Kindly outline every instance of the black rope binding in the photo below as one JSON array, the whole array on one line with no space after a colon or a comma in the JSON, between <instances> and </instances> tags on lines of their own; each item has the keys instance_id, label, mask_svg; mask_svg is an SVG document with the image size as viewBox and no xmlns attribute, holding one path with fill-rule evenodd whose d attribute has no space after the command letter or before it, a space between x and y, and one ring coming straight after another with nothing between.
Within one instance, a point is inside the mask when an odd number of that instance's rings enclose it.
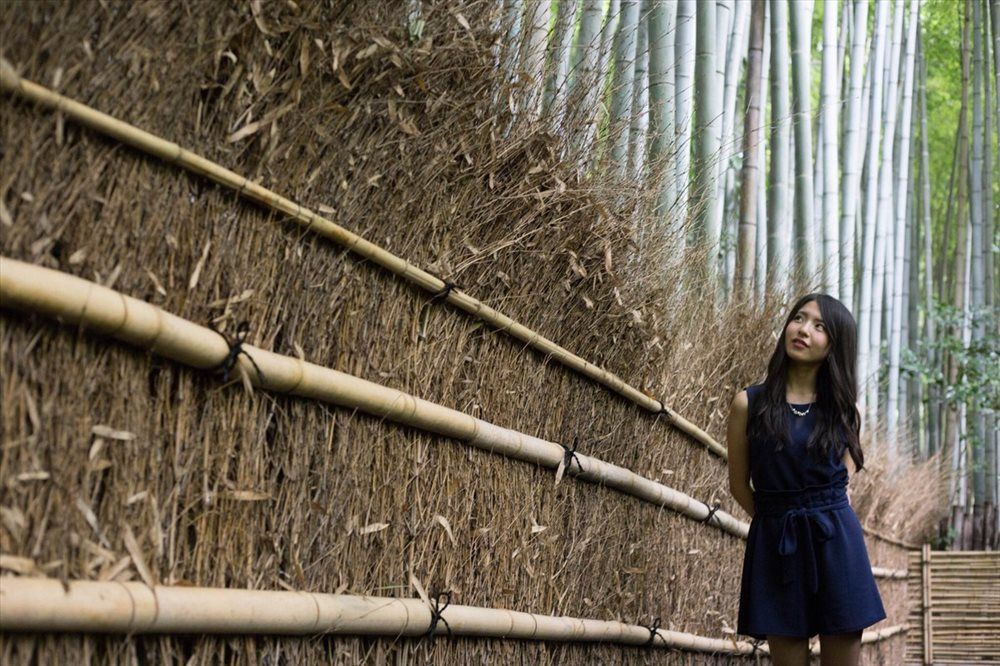
<instances>
[{"instance_id":1,"label":"black rope binding","mask_svg":"<svg viewBox=\"0 0 1000 666\"><path fill-rule=\"evenodd\" d=\"M655 645L655 639L659 636L658 631L660 627L660 617L655 617L651 626L646 627L650 633L650 637L644 645L644 647L651 647ZM665 644L665 639L661 638Z\"/></svg>"},{"instance_id":2,"label":"black rope binding","mask_svg":"<svg viewBox=\"0 0 1000 666\"><path fill-rule=\"evenodd\" d=\"M705 502L702 502L708 510L708 515L703 519L699 521L708 525L715 514L721 507L721 503L714 506L714 507Z\"/></svg>"},{"instance_id":3,"label":"black rope binding","mask_svg":"<svg viewBox=\"0 0 1000 666\"><path fill-rule=\"evenodd\" d=\"M239 323L237 327L235 336L231 338L220 332L216 331L226 342L229 347L228 354L223 360L214 370L222 373L224 382L228 382L230 373L236 365L239 356L243 355L250 361L260 378L263 379L263 374L254 360L242 347L250 330L249 322L244 320Z\"/></svg>"},{"instance_id":4,"label":"black rope binding","mask_svg":"<svg viewBox=\"0 0 1000 666\"><path fill-rule=\"evenodd\" d=\"M563 465L564 467L564 473L568 473L570 470L574 461L576 462L577 466L581 473L584 471L580 460L577 455L578 441L578 437L574 436L572 448L570 448L563 444L561 445L564 451Z\"/></svg>"},{"instance_id":5,"label":"black rope binding","mask_svg":"<svg viewBox=\"0 0 1000 666\"><path fill-rule=\"evenodd\" d=\"M660 400L659 402L660 406L660 410L655 414L659 415L663 414L662 415L666 416L668 421L673 422L673 418L664 401Z\"/></svg>"},{"instance_id":6,"label":"black rope binding","mask_svg":"<svg viewBox=\"0 0 1000 666\"><path fill-rule=\"evenodd\" d=\"M448 280L443 280L444 286L438 292L433 295L430 302L435 303L446 299L447 297L453 290L458 288L456 284Z\"/></svg>"},{"instance_id":7,"label":"black rope binding","mask_svg":"<svg viewBox=\"0 0 1000 666\"><path fill-rule=\"evenodd\" d=\"M752 648L751 656L755 656L758 651L761 651L759 647L763 644L764 640L760 639L751 639L750 641Z\"/></svg>"},{"instance_id":8,"label":"black rope binding","mask_svg":"<svg viewBox=\"0 0 1000 666\"><path fill-rule=\"evenodd\" d=\"M436 629L439 622L443 623L447 631L449 638L453 638L449 623L444 619L442 615L444 611L451 603L451 591L445 591L433 596L434 605L431 609L431 619L430 624L425 636L432 639L434 638ZM442 598L444 602L442 606L441 602Z\"/></svg>"}]
</instances>

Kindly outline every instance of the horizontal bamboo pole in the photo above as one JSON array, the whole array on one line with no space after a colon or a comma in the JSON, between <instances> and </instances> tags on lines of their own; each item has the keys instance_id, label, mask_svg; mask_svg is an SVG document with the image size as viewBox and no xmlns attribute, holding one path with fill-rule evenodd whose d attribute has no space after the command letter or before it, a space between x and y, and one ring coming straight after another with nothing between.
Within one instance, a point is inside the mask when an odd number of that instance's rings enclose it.
<instances>
[{"instance_id":1,"label":"horizontal bamboo pole","mask_svg":"<svg viewBox=\"0 0 1000 666\"><path fill-rule=\"evenodd\" d=\"M14 578L0 576L0 631L112 633L121 634L251 634L310 635L325 634L358 636L417 637L428 633L433 616L431 607L421 599L374 597L294 591L264 591L240 589L158 586L150 587L142 583L74 581L67 584L51 579ZM526 640L617 643L623 645L677 648L690 651L733 654L768 653L767 646L656 628L656 639L650 645L651 628L621 622L550 616L511 610L450 604L440 613L434 634L459 636Z\"/></svg>"},{"instance_id":2,"label":"horizontal bamboo pole","mask_svg":"<svg viewBox=\"0 0 1000 666\"><path fill-rule=\"evenodd\" d=\"M864 631L862 635L862 644L868 644L881 641L892 637L901 633L907 632L909 628L907 624L895 625L882 628L876 630ZM820 644L817 642L811 646L810 651L811 655L816 656L821 655Z\"/></svg>"},{"instance_id":3,"label":"horizontal bamboo pole","mask_svg":"<svg viewBox=\"0 0 1000 666\"><path fill-rule=\"evenodd\" d=\"M414 598L392 598L304 592L192 587L153 586L135 582L71 581L64 586L59 580L0 576L0 632L67 632L131 634L242 634L384 636L421 636L428 633L435 613L427 602ZM511 610L450 604L439 613L433 634L471 637L570 642L601 642L637 646L677 648L690 651L739 655L769 654L768 646L729 638L716 638L613 621L550 616ZM884 640L907 630L906 624L863 633L863 644ZM811 650L814 655L821 653L817 644Z\"/></svg>"},{"instance_id":4,"label":"horizontal bamboo pole","mask_svg":"<svg viewBox=\"0 0 1000 666\"><path fill-rule=\"evenodd\" d=\"M909 549L919 549L921 545L888 535L874 528L862 525L863 530L868 535L899 547Z\"/></svg>"},{"instance_id":5,"label":"horizontal bamboo pole","mask_svg":"<svg viewBox=\"0 0 1000 666\"><path fill-rule=\"evenodd\" d=\"M895 569L873 566L872 569L873 574L877 577L896 579L907 579L908 575L908 571L905 569Z\"/></svg>"},{"instance_id":6,"label":"horizontal bamboo pole","mask_svg":"<svg viewBox=\"0 0 1000 666\"><path fill-rule=\"evenodd\" d=\"M0 305L48 315L68 324L81 325L195 368L210 369L219 367L229 353L228 343L216 332L169 313L156 306L67 273L0 256ZM567 454L564 446L493 424L464 413L355 376L245 344L236 361L254 386L362 410L369 414L467 442L478 448L549 468L559 468ZM684 493L610 463L577 452L576 463L566 466L565 474L618 490L644 501L673 510L694 520L703 521L710 515L708 505ZM726 532L745 540L750 525L719 509L709 522ZM872 567L874 576L895 579L906 579L907 571Z\"/></svg>"},{"instance_id":7,"label":"horizontal bamboo pole","mask_svg":"<svg viewBox=\"0 0 1000 666\"><path fill-rule=\"evenodd\" d=\"M289 218L306 228L339 244L393 273L434 294L442 293L447 283L322 216L222 166L166 140L21 77L6 60L0 59L0 90L19 96L40 106L55 110L84 125L148 154L207 178ZM444 292L443 300L507 333L529 346L653 413L665 413L670 423L722 459L728 459L727 449L703 430L658 400L629 385L618 376L586 360L456 288ZM866 534L901 547L915 549L918 545L888 536L864 526Z\"/></svg>"},{"instance_id":8,"label":"horizontal bamboo pole","mask_svg":"<svg viewBox=\"0 0 1000 666\"><path fill-rule=\"evenodd\" d=\"M207 178L288 217L305 228L337 243L435 295L447 288L444 281L322 216L242 176L182 147L21 77L5 59L0 64L0 89L42 106L62 113L67 117L151 155ZM618 376L584 359L457 288L450 288L442 299L504 332L653 413L664 412L671 424L717 455L726 458L726 449L705 432L658 400L629 385Z\"/></svg>"}]
</instances>

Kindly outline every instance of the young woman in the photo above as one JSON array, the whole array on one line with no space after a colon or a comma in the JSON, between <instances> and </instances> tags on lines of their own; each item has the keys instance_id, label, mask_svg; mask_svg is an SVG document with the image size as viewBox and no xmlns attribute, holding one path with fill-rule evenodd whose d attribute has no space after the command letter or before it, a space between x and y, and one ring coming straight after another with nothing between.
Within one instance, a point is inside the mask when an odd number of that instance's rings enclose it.
<instances>
[{"instance_id":1,"label":"young woman","mask_svg":"<svg viewBox=\"0 0 1000 666\"><path fill-rule=\"evenodd\" d=\"M856 322L847 308L834 297L814 293L801 297L791 309L769 363L765 381L737 393L732 403L728 431L730 489L736 501L752 516L743 565L737 633L767 640L775 666L809 666L808 639L819 633L823 666L855 666L859 660L862 629L887 617L874 579L860 523L847 497L848 459L859 472L864 461L859 441L860 416L856 407Z\"/></svg>"}]
</instances>

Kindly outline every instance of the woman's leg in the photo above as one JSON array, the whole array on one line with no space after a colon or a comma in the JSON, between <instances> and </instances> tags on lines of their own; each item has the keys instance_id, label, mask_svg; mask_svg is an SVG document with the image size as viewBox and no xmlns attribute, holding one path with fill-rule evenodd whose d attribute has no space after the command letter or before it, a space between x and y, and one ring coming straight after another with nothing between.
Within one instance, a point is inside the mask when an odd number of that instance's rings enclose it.
<instances>
[{"instance_id":1,"label":"woman's leg","mask_svg":"<svg viewBox=\"0 0 1000 666\"><path fill-rule=\"evenodd\" d=\"M859 663L862 631L860 630L852 633L820 635L821 655L821 666L855 666Z\"/></svg>"},{"instance_id":2,"label":"woman's leg","mask_svg":"<svg viewBox=\"0 0 1000 666\"><path fill-rule=\"evenodd\" d=\"M774 666L809 666L809 645L808 638L798 638L785 636L767 635L768 645Z\"/></svg>"}]
</instances>

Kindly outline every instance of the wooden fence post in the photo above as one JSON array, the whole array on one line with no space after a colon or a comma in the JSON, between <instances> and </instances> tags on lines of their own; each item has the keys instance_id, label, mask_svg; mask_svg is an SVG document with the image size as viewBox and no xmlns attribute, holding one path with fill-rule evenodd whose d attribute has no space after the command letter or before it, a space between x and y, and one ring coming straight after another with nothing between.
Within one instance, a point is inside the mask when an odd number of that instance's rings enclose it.
<instances>
[{"instance_id":1,"label":"wooden fence post","mask_svg":"<svg viewBox=\"0 0 1000 666\"><path fill-rule=\"evenodd\" d=\"M923 629L922 633L923 645L923 661L925 665L933 664L933 636L932 617L931 570L930 562L932 555L930 544L926 543L922 545L921 556L922 615Z\"/></svg>"}]
</instances>

